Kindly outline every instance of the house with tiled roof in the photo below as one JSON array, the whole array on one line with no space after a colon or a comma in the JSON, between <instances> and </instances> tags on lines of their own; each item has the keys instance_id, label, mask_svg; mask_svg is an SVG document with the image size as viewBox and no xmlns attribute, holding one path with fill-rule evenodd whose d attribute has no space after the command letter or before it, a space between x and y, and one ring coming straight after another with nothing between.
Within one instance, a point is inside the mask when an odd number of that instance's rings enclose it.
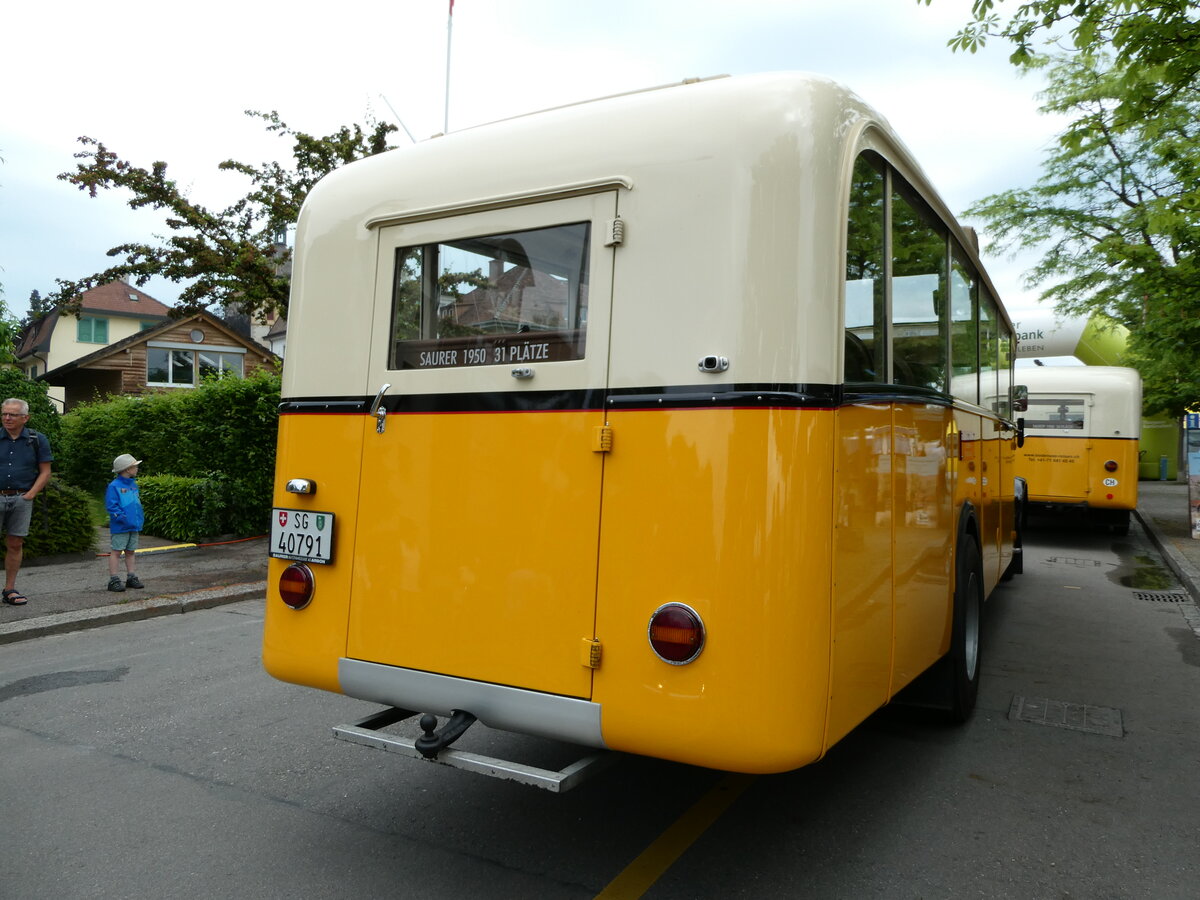
<instances>
[{"instance_id":1,"label":"house with tiled roof","mask_svg":"<svg viewBox=\"0 0 1200 900\"><path fill-rule=\"evenodd\" d=\"M170 308L143 291L126 283L118 281L99 286L83 293L81 297L80 317L51 313L26 329L17 347L17 364L31 380L147 329L155 327L170 320ZM60 404L65 402L64 390L51 386L50 396Z\"/></svg>"},{"instance_id":2,"label":"house with tiled roof","mask_svg":"<svg viewBox=\"0 0 1200 900\"><path fill-rule=\"evenodd\" d=\"M205 311L176 319L168 319L97 349L91 353L51 369L39 377L63 394L65 412L80 404L113 395L136 395L150 392L195 388L206 375L222 374L243 377L257 371L275 369L280 359L256 342L237 333L220 320Z\"/></svg>"}]
</instances>

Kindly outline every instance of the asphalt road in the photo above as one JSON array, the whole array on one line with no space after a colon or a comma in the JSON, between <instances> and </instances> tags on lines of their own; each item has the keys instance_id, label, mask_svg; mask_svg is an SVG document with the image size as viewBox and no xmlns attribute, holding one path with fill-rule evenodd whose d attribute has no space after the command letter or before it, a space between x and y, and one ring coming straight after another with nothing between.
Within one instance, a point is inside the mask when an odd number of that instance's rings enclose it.
<instances>
[{"instance_id":1,"label":"asphalt road","mask_svg":"<svg viewBox=\"0 0 1200 900\"><path fill-rule=\"evenodd\" d=\"M910 710L886 709L851 734L820 763L787 775L744 778L647 759L626 758L571 793L556 795L334 740L329 727L374 711L371 705L273 681L259 665L262 600L0 646L0 898L376 897L849 897L1193 898L1200 883L1200 836L1195 822L1200 789L1200 640L1192 626L1196 606L1177 589L1136 523L1129 538L1037 530L1028 542L1026 572L1000 590L988 606L980 704L967 726L950 729ZM539 763L568 757L573 748L472 729L460 747L523 754ZM728 732L769 726L770 710L750 707Z\"/></svg>"}]
</instances>

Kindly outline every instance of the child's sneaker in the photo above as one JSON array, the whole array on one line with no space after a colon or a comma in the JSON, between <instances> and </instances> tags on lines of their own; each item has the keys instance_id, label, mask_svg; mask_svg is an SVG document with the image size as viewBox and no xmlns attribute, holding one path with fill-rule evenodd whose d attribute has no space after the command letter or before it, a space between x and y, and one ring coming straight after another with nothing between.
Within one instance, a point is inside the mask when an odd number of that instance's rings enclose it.
<instances>
[{"instance_id":1,"label":"child's sneaker","mask_svg":"<svg viewBox=\"0 0 1200 900\"><path fill-rule=\"evenodd\" d=\"M126 579L125 586L129 588L139 589L144 587L144 585L136 574L130 573Z\"/></svg>"},{"instance_id":2,"label":"child's sneaker","mask_svg":"<svg viewBox=\"0 0 1200 900\"><path fill-rule=\"evenodd\" d=\"M109 591L122 592L126 589L124 584L123 584L118 576L114 575L109 578L107 588Z\"/></svg>"}]
</instances>

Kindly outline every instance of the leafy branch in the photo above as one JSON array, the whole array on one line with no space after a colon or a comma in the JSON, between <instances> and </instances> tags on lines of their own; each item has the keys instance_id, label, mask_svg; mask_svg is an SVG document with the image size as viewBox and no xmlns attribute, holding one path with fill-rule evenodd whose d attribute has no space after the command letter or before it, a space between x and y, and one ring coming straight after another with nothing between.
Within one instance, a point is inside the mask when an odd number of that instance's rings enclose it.
<instances>
[{"instance_id":1,"label":"leafy branch","mask_svg":"<svg viewBox=\"0 0 1200 900\"><path fill-rule=\"evenodd\" d=\"M158 161L144 168L124 159L100 141L87 136L78 138L84 149L74 155L79 161L75 170L57 176L96 198L102 192L121 188L133 194L128 203L132 209L149 208L166 214L165 223L171 234L157 237L159 243L129 242L112 247L106 254L120 261L104 270L73 281L57 280L58 289L50 298L63 313L79 314L80 294L93 287L120 279L142 286L153 276L184 284L177 310L180 315L211 307L233 304L251 318L270 313L287 314L290 252L282 241L287 228L295 222L307 194L320 178L344 164L391 149L387 138L397 127L369 120L365 127L355 124L320 137L293 130L274 112L247 111L246 115L266 121L266 130L291 141L292 164L265 162L256 166L230 159L220 163L217 169L240 174L250 179L251 191L223 210L212 210L189 197L168 174L167 162Z\"/></svg>"}]
</instances>

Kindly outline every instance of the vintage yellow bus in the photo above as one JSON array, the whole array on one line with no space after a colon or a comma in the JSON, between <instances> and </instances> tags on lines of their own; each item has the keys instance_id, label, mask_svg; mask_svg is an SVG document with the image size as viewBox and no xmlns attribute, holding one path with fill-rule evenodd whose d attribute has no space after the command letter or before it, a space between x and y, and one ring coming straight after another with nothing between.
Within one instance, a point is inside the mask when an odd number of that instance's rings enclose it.
<instances>
[{"instance_id":1,"label":"vintage yellow bus","mask_svg":"<svg viewBox=\"0 0 1200 900\"><path fill-rule=\"evenodd\" d=\"M1105 366L1043 366L1019 369L1017 378L1028 388L1028 409L1024 416L1025 438L1016 458L1017 472L1027 484L1031 512L1080 513L1082 521L1107 527L1119 534L1127 534L1131 511L1137 507L1139 444L1142 415L1142 392L1140 375L1132 368Z\"/></svg>"},{"instance_id":2,"label":"vintage yellow bus","mask_svg":"<svg viewBox=\"0 0 1200 900\"><path fill-rule=\"evenodd\" d=\"M471 723L578 744L757 774L805 766L906 688L964 720L978 691L983 601L1005 574L1021 568L1014 496L1013 328L980 262L973 237L959 226L883 119L838 83L801 73L698 80L559 108L453 133L345 166L313 188L298 222L280 422L264 662L274 677L384 704L387 711L338 735L466 766L470 755L448 746ZM422 735L387 736L383 724L420 715ZM518 769L493 759L477 767L512 778Z\"/></svg>"}]
</instances>

